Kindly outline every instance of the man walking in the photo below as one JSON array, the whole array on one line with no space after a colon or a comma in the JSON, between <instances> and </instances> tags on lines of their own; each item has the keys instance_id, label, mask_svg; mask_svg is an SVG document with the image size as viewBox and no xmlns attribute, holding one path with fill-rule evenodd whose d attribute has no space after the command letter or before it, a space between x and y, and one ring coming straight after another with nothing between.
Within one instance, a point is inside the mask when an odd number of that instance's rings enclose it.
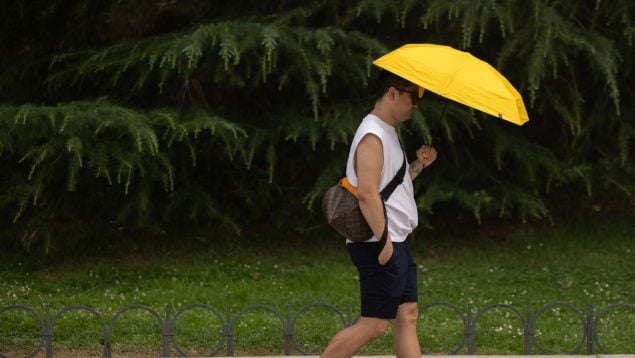
<instances>
[{"instance_id":1,"label":"man walking","mask_svg":"<svg viewBox=\"0 0 635 358\"><path fill-rule=\"evenodd\" d=\"M373 110L363 120L357 130L350 148L346 171L349 182L358 189L359 205L363 215L375 235L366 242L347 242L347 248L352 261L359 273L361 304L361 317L356 323L340 331L331 341L321 356L325 358L353 356L367 343L384 335L391 321L393 325L393 349L398 358L420 357L421 353L416 328L418 317L416 268L405 239L419 223L412 182L423 169L435 161L437 154L433 147L423 146L416 151L417 159L407 166L408 174L385 203L387 223L384 218L384 205L379 193L394 177L405 159L395 126L409 119L416 108L419 91L419 86L384 70L380 79L380 88ZM388 236L385 243L378 241L388 224Z\"/></svg>"}]
</instances>

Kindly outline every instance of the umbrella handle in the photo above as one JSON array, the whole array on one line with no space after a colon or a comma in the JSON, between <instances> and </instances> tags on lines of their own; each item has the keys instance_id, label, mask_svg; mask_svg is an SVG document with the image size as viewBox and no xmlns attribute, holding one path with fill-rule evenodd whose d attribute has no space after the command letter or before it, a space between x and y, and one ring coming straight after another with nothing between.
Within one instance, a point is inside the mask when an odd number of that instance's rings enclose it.
<instances>
[{"instance_id":1,"label":"umbrella handle","mask_svg":"<svg viewBox=\"0 0 635 358\"><path fill-rule=\"evenodd\" d=\"M446 101L441 114L439 118L439 122L441 121L444 116L445 113L448 105L448 102Z\"/></svg>"},{"instance_id":2,"label":"umbrella handle","mask_svg":"<svg viewBox=\"0 0 635 358\"><path fill-rule=\"evenodd\" d=\"M439 117L438 122L440 122L443 118L447 108L448 104L448 102L446 101L440 116ZM431 142L427 145L431 145L432 143L432 141L437 135L439 133L440 127L437 127L434 132L431 138Z\"/></svg>"}]
</instances>

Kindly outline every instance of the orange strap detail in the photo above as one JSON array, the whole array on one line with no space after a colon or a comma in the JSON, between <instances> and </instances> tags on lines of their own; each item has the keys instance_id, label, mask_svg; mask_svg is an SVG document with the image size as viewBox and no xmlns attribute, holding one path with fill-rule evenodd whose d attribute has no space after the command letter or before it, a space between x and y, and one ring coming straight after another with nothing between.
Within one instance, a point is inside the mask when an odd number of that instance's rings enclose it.
<instances>
[{"instance_id":1,"label":"orange strap detail","mask_svg":"<svg viewBox=\"0 0 635 358\"><path fill-rule=\"evenodd\" d=\"M358 198L358 192L357 188L350 183L347 178L346 176L339 181L339 185L346 189L347 190L357 198Z\"/></svg>"}]
</instances>

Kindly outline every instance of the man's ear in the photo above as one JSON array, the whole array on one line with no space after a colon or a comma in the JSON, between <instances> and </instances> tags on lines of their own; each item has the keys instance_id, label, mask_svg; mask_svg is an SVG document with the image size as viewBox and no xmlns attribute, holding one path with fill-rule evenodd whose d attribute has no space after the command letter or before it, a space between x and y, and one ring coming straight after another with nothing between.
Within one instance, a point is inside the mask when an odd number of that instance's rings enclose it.
<instances>
[{"instance_id":1,"label":"man's ear","mask_svg":"<svg viewBox=\"0 0 635 358\"><path fill-rule=\"evenodd\" d=\"M397 96L398 92L394 87L389 87L388 92L389 97L391 100L395 100Z\"/></svg>"}]
</instances>

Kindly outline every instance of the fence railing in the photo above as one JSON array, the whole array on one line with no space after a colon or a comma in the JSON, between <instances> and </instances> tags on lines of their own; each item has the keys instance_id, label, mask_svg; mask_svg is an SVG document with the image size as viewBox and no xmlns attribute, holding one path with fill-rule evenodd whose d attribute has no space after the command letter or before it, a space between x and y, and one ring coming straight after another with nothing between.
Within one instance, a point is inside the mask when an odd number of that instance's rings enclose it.
<instances>
[{"instance_id":1,"label":"fence railing","mask_svg":"<svg viewBox=\"0 0 635 358\"><path fill-rule=\"evenodd\" d=\"M162 335L162 356L169 357L172 350L181 356L188 355L177 342L175 328L180 317L189 310L200 309L207 310L217 318L222 332L214 350L204 355L210 356L223 355L232 356L234 352L234 341L237 325L245 314L258 310L263 310L271 314L280 321L284 338L284 354L290 355L296 352L305 355L316 353L306 352L296 340L296 323L301 316L313 309L319 308L333 311L341 320L343 326L350 326L360 317L352 315L350 305L345 312L328 303L317 302L304 305L294 313L289 306L284 313L271 306L263 305L249 306L234 314L228 306L224 313L207 304L192 304L184 307L173 314L168 305L162 313L150 307L142 305L133 305L122 308L113 314L109 323L96 309L83 305L66 306L53 314L47 305L43 315L31 306L21 305L11 305L0 307L0 328L2 324L2 315L11 311L23 311L33 316L40 326L40 342L27 356L32 357L39 354L44 350L46 357L53 357L53 344L55 327L61 317L72 311L81 311L93 316L97 319L101 327L104 357L111 357L114 329L115 325L122 315L131 311L143 311L156 319ZM592 305L587 305L585 312L566 302L555 302L543 305L533 312L529 305L524 312L509 304L492 304L475 311L472 305L468 305L467 310L463 311L458 306L445 302L434 302L420 306L420 314L425 315L427 311L434 307L445 307L454 311L463 324L463 334L461 340L449 354L456 354L466 348L468 356L476 354L475 341L478 323L484 315L493 310L505 310L513 313L522 327L523 347L523 354L531 354L534 348L541 354L553 354L542 346L536 333L536 323L541 316L550 309L563 308L570 310L579 319L582 338L570 354L607 354L598 331L598 325L601 319L605 317L609 311L622 308L635 310L635 304L610 304L598 310ZM0 352L0 357L8 357L6 352Z\"/></svg>"}]
</instances>

